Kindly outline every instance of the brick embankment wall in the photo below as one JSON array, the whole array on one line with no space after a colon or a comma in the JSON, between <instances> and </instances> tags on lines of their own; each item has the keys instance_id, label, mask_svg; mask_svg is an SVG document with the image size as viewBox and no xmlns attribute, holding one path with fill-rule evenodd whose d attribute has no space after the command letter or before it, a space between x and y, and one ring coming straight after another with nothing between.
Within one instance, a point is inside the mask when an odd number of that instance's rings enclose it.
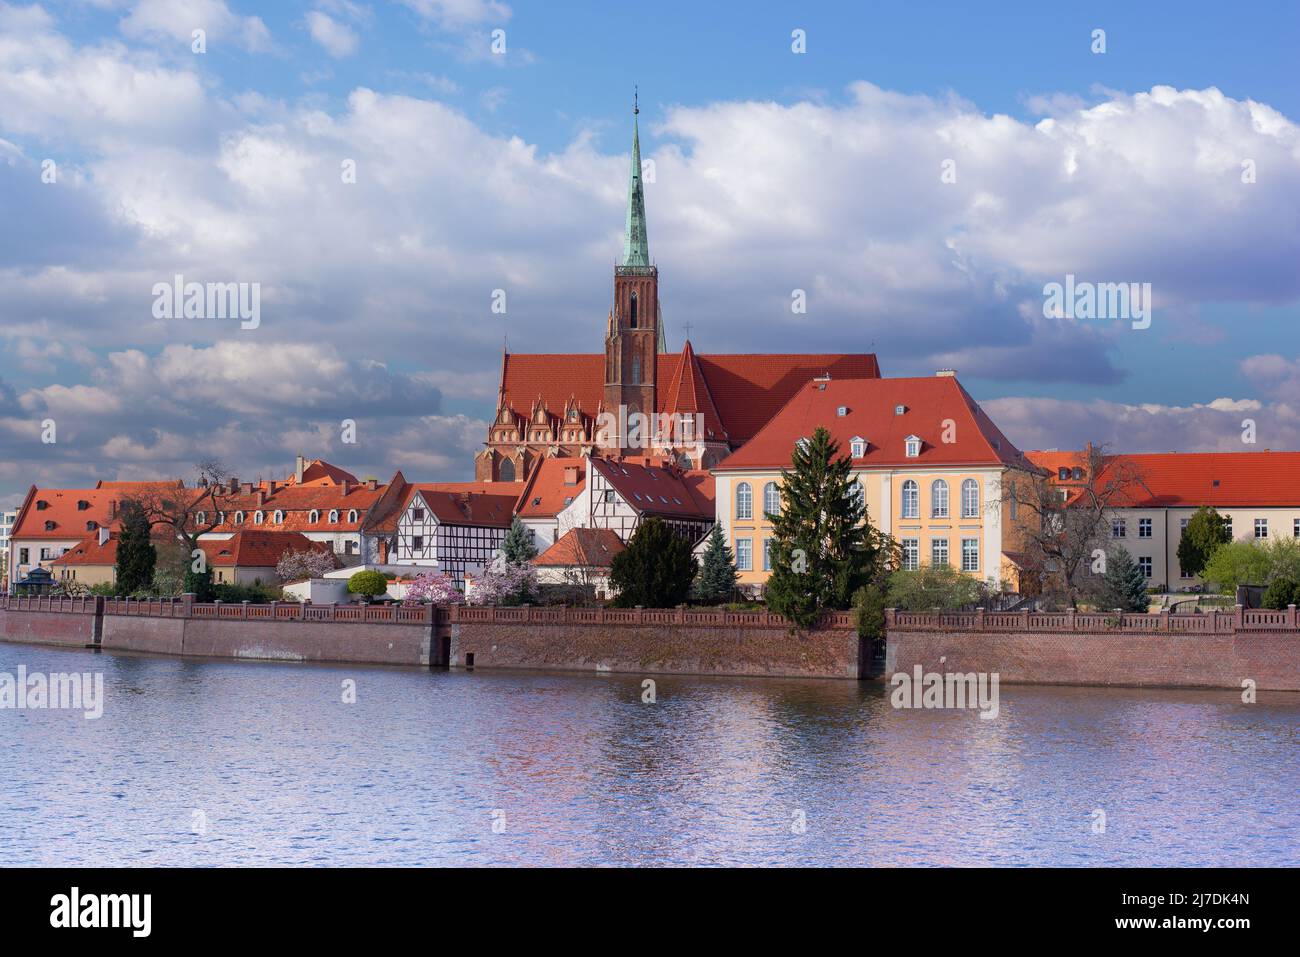
<instances>
[{"instance_id":1,"label":"brick embankment wall","mask_svg":"<svg viewBox=\"0 0 1300 957\"><path fill-rule=\"evenodd\" d=\"M561 617L549 610L499 609L493 610L455 609L450 622L450 666L465 667L472 658L473 667L619 672L623 673L795 677L857 679L860 675L859 638L850 623L803 633L792 633L787 623L766 615L743 616L762 620L740 621L728 613L686 613L673 622L674 611L647 611L639 616L637 611L602 613L605 620L597 621L593 611L574 609ZM490 612L477 620L468 616Z\"/></svg>"},{"instance_id":2,"label":"brick embankment wall","mask_svg":"<svg viewBox=\"0 0 1300 957\"><path fill-rule=\"evenodd\" d=\"M998 673L1000 682L1109 686L1145 686L1241 689L1243 680L1251 679L1259 690L1300 691L1300 632L1288 629L1286 620L1272 628L1266 613L1248 613L1197 622L1154 615L1127 615L1105 619L1112 627L1101 628L1095 615L1068 619L1081 627L1066 631L1064 615L1027 624L1028 631L1009 627L963 627L957 616L933 616L928 628L923 616L909 616L906 627L889 628L884 678L922 666L924 672L969 672Z\"/></svg>"},{"instance_id":3,"label":"brick embankment wall","mask_svg":"<svg viewBox=\"0 0 1300 957\"><path fill-rule=\"evenodd\" d=\"M50 612L10 612L0 609L0 639L18 643L42 644L81 647L92 642L95 618L93 614Z\"/></svg>"}]
</instances>

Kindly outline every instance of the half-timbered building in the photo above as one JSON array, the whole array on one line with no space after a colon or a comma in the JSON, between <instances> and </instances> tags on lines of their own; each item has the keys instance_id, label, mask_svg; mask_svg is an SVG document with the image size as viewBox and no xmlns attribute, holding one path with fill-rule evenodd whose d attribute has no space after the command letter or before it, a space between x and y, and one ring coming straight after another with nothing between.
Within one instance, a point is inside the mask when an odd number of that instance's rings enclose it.
<instances>
[{"instance_id":1,"label":"half-timbered building","mask_svg":"<svg viewBox=\"0 0 1300 957\"><path fill-rule=\"evenodd\" d=\"M419 566L438 570L452 579L459 587L464 588L466 571L480 569L490 564L500 548L513 518L517 486L505 493L499 489L500 483L442 483L410 485L407 499L396 523L395 545L388 557L389 564Z\"/></svg>"}]
</instances>

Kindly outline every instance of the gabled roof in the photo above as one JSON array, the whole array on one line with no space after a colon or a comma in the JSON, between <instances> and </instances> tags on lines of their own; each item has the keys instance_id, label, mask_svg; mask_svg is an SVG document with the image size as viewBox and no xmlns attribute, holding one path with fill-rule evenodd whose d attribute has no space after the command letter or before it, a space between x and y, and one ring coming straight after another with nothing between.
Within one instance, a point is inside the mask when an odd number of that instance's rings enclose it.
<instances>
[{"instance_id":1,"label":"gabled roof","mask_svg":"<svg viewBox=\"0 0 1300 957\"><path fill-rule=\"evenodd\" d=\"M100 544L98 532L90 535L49 564L62 566L115 565L117 548L119 537L117 532L111 532L106 541Z\"/></svg>"},{"instance_id":2,"label":"gabled roof","mask_svg":"<svg viewBox=\"0 0 1300 957\"><path fill-rule=\"evenodd\" d=\"M657 412L705 413L706 434L698 438L730 439L733 443L747 441L810 379L827 373L838 379L879 378L879 366L873 354L779 354L697 355L689 346L681 353L657 355ZM601 354L506 354L503 359L500 402L526 417L539 397L553 416L560 416L572 394L587 417L596 415L603 401L605 355Z\"/></svg>"},{"instance_id":3,"label":"gabled roof","mask_svg":"<svg viewBox=\"0 0 1300 957\"><path fill-rule=\"evenodd\" d=\"M301 533L278 531L242 530L225 539L204 539L199 542L210 566L233 567L274 567L286 552L310 550L333 554L328 542L314 542Z\"/></svg>"},{"instance_id":4,"label":"gabled roof","mask_svg":"<svg viewBox=\"0 0 1300 957\"><path fill-rule=\"evenodd\" d=\"M506 528L511 524L518 495L518 484L511 482L474 482L470 483L431 483L412 485L411 499L418 494L432 514L442 523L446 524Z\"/></svg>"},{"instance_id":5,"label":"gabled roof","mask_svg":"<svg viewBox=\"0 0 1300 957\"><path fill-rule=\"evenodd\" d=\"M33 487L19 512L10 539L78 540L99 527L113 527L117 521L117 509L129 494L117 488L73 489L42 489ZM46 523L53 523L53 528L46 528ZM93 521L95 528L87 527Z\"/></svg>"},{"instance_id":6,"label":"gabled roof","mask_svg":"<svg viewBox=\"0 0 1300 957\"><path fill-rule=\"evenodd\" d=\"M586 462L585 458L559 457L548 457L541 460L526 482L517 502L516 511L521 518L553 518L581 494L585 486ZM566 484L566 472L576 469L575 484Z\"/></svg>"},{"instance_id":7,"label":"gabled roof","mask_svg":"<svg viewBox=\"0 0 1300 957\"><path fill-rule=\"evenodd\" d=\"M606 568L611 565L614 556L625 550L626 546L614 531L607 529L577 527L568 531L542 553L531 560L531 564L538 566L561 567L591 567Z\"/></svg>"},{"instance_id":8,"label":"gabled roof","mask_svg":"<svg viewBox=\"0 0 1300 957\"><path fill-rule=\"evenodd\" d=\"M590 459L592 469L599 472L629 506L642 514L688 519L714 519L713 481L709 473L698 470L684 471L664 460L646 457L612 459L598 457Z\"/></svg>"},{"instance_id":9,"label":"gabled roof","mask_svg":"<svg viewBox=\"0 0 1300 957\"><path fill-rule=\"evenodd\" d=\"M256 512L263 511L265 521L258 527L265 531L359 531L365 523L368 510L381 499L387 487L377 484L373 489L364 483L357 485L350 484L314 483L310 485L283 485L279 483L262 482L252 487L251 492L225 493L218 498L218 507L225 512L226 522L212 530L215 534L239 531L251 523ZM243 525L234 522L235 513L241 511L246 515ZM274 512L283 511L283 522L274 523ZM338 511L338 521L331 523L328 518L331 511ZM196 509L211 510L211 502L195 505ZM318 520L314 523L309 520L312 510L318 511ZM354 509L357 513L356 519L350 522L347 515Z\"/></svg>"},{"instance_id":10,"label":"gabled roof","mask_svg":"<svg viewBox=\"0 0 1300 957\"><path fill-rule=\"evenodd\" d=\"M1264 450L1259 452L1153 453L1108 455L1095 484L1104 487L1109 478L1124 470L1138 480L1122 492L1122 500L1112 499L1112 504L1127 507L1294 507L1300 494L1300 452ZM1026 458L1049 471L1054 482L1061 467L1087 466L1087 454L1081 451L1053 452L1029 451ZM1072 480L1059 483L1064 487L1083 484Z\"/></svg>"},{"instance_id":11,"label":"gabled roof","mask_svg":"<svg viewBox=\"0 0 1300 957\"><path fill-rule=\"evenodd\" d=\"M856 468L901 466L928 467L993 465L1026 466L1022 455L952 375L932 377L814 381L806 383L778 414L751 440L713 469L718 472L789 467L796 441L810 437L818 427L825 427L841 445L841 454L851 453L850 440L856 435L868 440L864 455L853 460ZM905 456L906 438L912 434L923 440L918 457ZM907 409L900 415L894 410L901 405ZM836 414L840 406L847 408L844 415Z\"/></svg>"},{"instance_id":12,"label":"gabled roof","mask_svg":"<svg viewBox=\"0 0 1300 957\"><path fill-rule=\"evenodd\" d=\"M315 459L304 466L302 482L298 482L296 474L289 477L284 484L289 485L330 484L340 484L345 481L355 484L359 482L357 477L351 473L321 459Z\"/></svg>"}]
</instances>

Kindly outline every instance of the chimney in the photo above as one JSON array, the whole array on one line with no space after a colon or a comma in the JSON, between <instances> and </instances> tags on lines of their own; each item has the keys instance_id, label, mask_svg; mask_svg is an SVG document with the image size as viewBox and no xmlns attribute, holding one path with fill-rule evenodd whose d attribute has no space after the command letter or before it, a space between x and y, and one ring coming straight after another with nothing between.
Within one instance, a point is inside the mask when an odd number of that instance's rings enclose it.
<instances>
[{"instance_id":1,"label":"chimney","mask_svg":"<svg viewBox=\"0 0 1300 957\"><path fill-rule=\"evenodd\" d=\"M303 480L303 475L305 467L305 462L304 457L300 454L296 455L295 472L295 481L297 484L301 484Z\"/></svg>"},{"instance_id":2,"label":"chimney","mask_svg":"<svg viewBox=\"0 0 1300 957\"><path fill-rule=\"evenodd\" d=\"M98 529L98 545L103 546L110 536L110 532L108 528L104 526L100 526Z\"/></svg>"},{"instance_id":3,"label":"chimney","mask_svg":"<svg viewBox=\"0 0 1300 957\"><path fill-rule=\"evenodd\" d=\"M279 483L275 480L269 480L269 492L273 495L276 491Z\"/></svg>"},{"instance_id":4,"label":"chimney","mask_svg":"<svg viewBox=\"0 0 1300 957\"><path fill-rule=\"evenodd\" d=\"M253 487L251 482L243 482L240 487L243 495L251 495Z\"/></svg>"},{"instance_id":5,"label":"chimney","mask_svg":"<svg viewBox=\"0 0 1300 957\"><path fill-rule=\"evenodd\" d=\"M229 490L230 494L238 494L240 489L240 483L238 477L231 477L229 484Z\"/></svg>"},{"instance_id":6,"label":"chimney","mask_svg":"<svg viewBox=\"0 0 1300 957\"><path fill-rule=\"evenodd\" d=\"M265 504L266 500L266 493L264 489L258 488L256 495L256 499L257 505L261 506Z\"/></svg>"},{"instance_id":7,"label":"chimney","mask_svg":"<svg viewBox=\"0 0 1300 957\"><path fill-rule=\"evenodd\" d=\"M341 483L341 490L342 496L346 497L349 494L350 484L348 480L344 479Z\"/></svg>"},{"instance_id":8,"label":"chimney","mask_svg":"<svg viewBox=\"0 0 1300 957\"><path fill-rule=\"evenodd\" d=\"M577 484L577 477L578 469L575 467L571 466L564 469L564 484L567 486L572 486Z\"/></svg>"},{"instance_id":9,"label":"chimney","mask_svg":"<svg viewBox=\"0 0 1300 957\"><path fill-rule=\"evenodd\" d=\"M936 372L937 377L956 377L956 369L946 368L945 369L941 369Z\"/></svg>"},{"instance_id":10,"label":"chimney","mask_svg":"<svg viewBox=\"0 0 1300 957\"><path fill-rule=\"evenodd\" d=\"M109 500L109 519L111 523L117 516L118 506L118 502L115 500Z\"/></svg>"},{"instance_id":11,"label":"chimney","mask_svg":"<svg viewBox=\"0 0 1300 957\"><path fill-rule=\"evenodd\" d=\"M368 490L373 491L377 490L377 479L371 478L366 480L366 486Z\"/></svg>"}]
</instances>

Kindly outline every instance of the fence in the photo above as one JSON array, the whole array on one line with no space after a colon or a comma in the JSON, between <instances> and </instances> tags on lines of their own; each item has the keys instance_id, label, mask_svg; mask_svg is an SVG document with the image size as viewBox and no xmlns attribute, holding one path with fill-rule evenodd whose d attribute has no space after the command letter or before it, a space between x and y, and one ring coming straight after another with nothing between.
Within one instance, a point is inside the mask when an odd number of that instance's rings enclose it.
<instances>
[{"instance_id":1,"label":"fence","mask_svg":"<svg viewBox=\"0 0 1300 957\"><path fill-rule=\"evenodd\" d=\"M1083 613L1072 610L1057 613L1019 612L916 613L890 609L886 611L886 630L890 632L917 631L1071 633L1127 632L1132 633L1223 634L1254 631L1299 631L1296 605L1283 610L1245 609L1239 605L1232 611L1212 611L1204 614L1138 613Z\"/></svg>"}]
</instances>

